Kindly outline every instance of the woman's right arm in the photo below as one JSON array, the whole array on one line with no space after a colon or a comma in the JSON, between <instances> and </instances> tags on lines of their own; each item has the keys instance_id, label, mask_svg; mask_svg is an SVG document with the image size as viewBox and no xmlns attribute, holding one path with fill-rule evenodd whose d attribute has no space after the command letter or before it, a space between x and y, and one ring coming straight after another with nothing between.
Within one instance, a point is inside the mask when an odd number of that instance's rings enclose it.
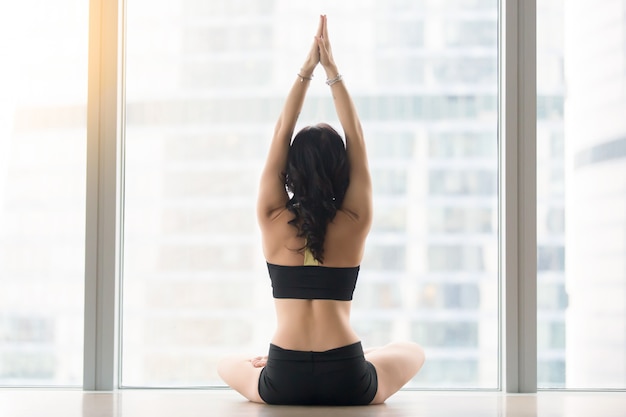
<instances>
[{"instance_id":1,"label":"woman's right arm","mask_svg":"<svg viewBox=\"0 0 626 417\"><path fill-rule=\"evenodd\" d=\"M368 165L366 148L361 124L354 104L344 83L341 79L334 61L328 35L326 16L323 16L322 36L316 37L319 46L320 62L324 68L328 81L336 80L330 87L337 115L344 131L346 142L346 148L350 165L350 183L343 202L342 209L368 228L371 223L372 215L372 189L371 178Z\"/></svg>"},{"instance_id":2,"label":"woman's right arm","mask_svg":"<svg viewBox=\"0 0 626 417\"><path fill-rule=\"evenodd\" d=\"M285 205L289 199L282 176L286 166L290 144L297 121L304 103L305 96L315 69L319 62L319 49L315 41L313 41L308 54L302 67L288 94L275 127L273 137L263 171L262 171L257 202L257 216L261 225L271 221L277 213L285 209ZM321 16L315 38L321 36L323 21Z\"/></svg>"}]
</instances>

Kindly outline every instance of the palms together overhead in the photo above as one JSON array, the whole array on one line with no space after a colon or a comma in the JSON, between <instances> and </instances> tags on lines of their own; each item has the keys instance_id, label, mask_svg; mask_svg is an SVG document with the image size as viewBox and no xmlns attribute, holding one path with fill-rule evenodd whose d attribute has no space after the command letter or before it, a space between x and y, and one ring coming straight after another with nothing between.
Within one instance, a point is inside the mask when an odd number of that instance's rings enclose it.
<instances>
[{"instance_id":1,"label":"palms together overhead","mask_svg":"<svg viewBox=\"0 0 626 417\"><path fill-rule=\"evenodd\" d=\"M327 76L333 72L336 72L336 67L332 53L332 50L328 35L327 19L325 15L321 15L319 21L317 31L313 43L305 60L305 62L302 68L302 75L310 77L318 63L323 66L327 74Z\"/></svg>"}]
</instances>

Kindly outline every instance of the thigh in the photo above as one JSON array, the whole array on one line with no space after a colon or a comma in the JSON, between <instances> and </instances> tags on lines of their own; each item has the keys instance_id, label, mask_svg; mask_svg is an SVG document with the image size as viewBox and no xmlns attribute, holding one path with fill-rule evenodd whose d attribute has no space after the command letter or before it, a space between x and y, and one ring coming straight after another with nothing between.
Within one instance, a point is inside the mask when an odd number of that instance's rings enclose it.
<instances>
[{"instance_id":1,"label":"thigh","mask_svg":"<svg viewBox=\"0 0 626 417\"><path fill-rule=\"evenodd\" d=\"M366 360L372 363L376 369L378 382L378 390L371 404L377 404L382 403L406 384L420 369L424 363L425 357L423 349L417 344L409 342L392 343L383 347L366 351L365 356Z\"/></svg>"},{"instance_id":2,"label":"thigh","mask_svg":"<svg viewBox=\"0 0 626 417\"><path fill-rule=\"evenodd\" d=\"M259 403L264 403L258 392L258 383L260 374L263 368L261 367L254 367L251 362L251 357L240 355L225 358L220 361L218 367L218 374L229 386L251 401Z\"/></svg>"}]
</instances>

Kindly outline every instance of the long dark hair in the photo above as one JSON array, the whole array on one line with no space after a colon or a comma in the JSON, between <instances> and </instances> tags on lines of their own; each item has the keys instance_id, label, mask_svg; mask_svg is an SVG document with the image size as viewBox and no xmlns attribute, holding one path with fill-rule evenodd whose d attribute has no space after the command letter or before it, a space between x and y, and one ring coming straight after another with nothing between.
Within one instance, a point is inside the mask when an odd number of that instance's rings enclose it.
<instances>
[{"instance_id":1,"label":"long dark hair","mask_svg":"<svg viewBox=\"0 0 626 417\"><path fill-rule=\"evenodd\" d=\"M306 245L298 250L308 248L315 259L322 263L324 258L324 242L328 223L334 219L337 211L342 205L349 182L349 164L344 143L340 135L328 124L321 123L316 125L303 128L295 136L289 149L286 168L283 175L286 188L292 195L286 205L287 209L295 216L289 223L298 229L298 236L306 239Z\"/></svg>"}]
</instances>

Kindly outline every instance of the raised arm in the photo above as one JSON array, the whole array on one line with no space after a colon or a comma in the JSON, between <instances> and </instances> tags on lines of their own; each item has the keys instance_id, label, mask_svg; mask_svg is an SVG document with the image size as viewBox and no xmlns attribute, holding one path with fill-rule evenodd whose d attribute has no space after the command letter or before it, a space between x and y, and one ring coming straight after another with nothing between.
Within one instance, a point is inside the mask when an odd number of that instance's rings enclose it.
<instances>
[{"instance_id":1,"label":"raised arm","mask_svg":"<svg viewBox=\"0 0 626 417\"><path fill-rule=\"evenodd\" d=\"M285 208L288 198L283 181L282 174L286 167L287 155L297 120L300 114L309 85L315 68L319 62L319 48L315 39L300 71L289 92L278 120L276 124L267 159L261 176L257 206L257 215L260 222L271 220L280 210ZM323 20L321 16L315 38L322 36Z\"/></svg>"},{"instance_id":2,"label":"raised arm","mask_svg":"<svg viewBox=\"0 0 626 417\"><path fill-rule=\"evenodd\" d=\"M324 68L332 94L336 112L343 129L346 140L346 148L350 165L350 184L346 193L342 209L352 216L358 221L369 227L372 219L372 187L363 132L357 111L334 61L328 35L327 20L325 14L322 18L322 35L316 37L319 46L320 62Z\"/></svg>"}]
</instances>

